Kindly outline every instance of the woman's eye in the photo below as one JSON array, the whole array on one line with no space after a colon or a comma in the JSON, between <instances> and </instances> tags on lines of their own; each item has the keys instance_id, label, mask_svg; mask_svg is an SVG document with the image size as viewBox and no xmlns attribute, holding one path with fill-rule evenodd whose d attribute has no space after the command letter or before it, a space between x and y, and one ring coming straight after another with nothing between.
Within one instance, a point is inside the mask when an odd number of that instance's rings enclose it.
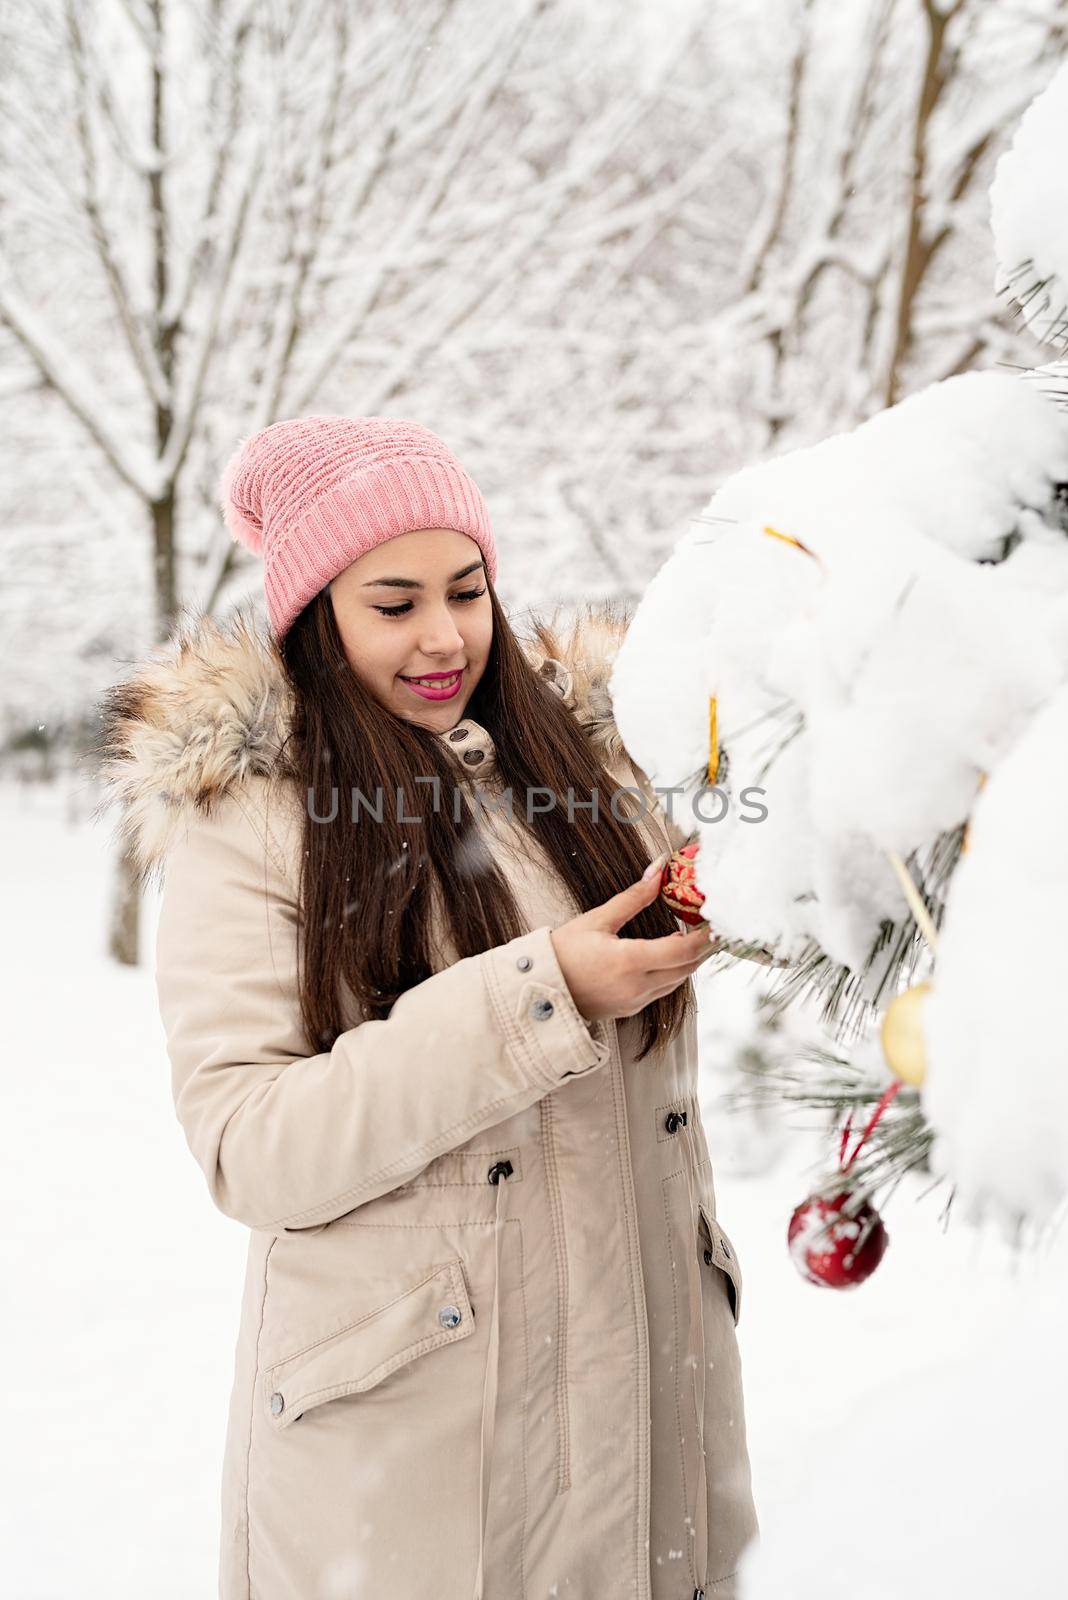
<instances>
[{"instance_id":1,"label":"woman's eye","mask_svg":"<svg viewBox=\"0 0 1068 1600\"><path fill-rule=\"evenodd\" d=\"M405 614L413 608L411 602L405 602L392 607L374 606L380 613L386 616L396 617ZM479 597L486 592L485 587L459 593L452 597L461 602L468 603Z\"/></svg>"}]
</instances>

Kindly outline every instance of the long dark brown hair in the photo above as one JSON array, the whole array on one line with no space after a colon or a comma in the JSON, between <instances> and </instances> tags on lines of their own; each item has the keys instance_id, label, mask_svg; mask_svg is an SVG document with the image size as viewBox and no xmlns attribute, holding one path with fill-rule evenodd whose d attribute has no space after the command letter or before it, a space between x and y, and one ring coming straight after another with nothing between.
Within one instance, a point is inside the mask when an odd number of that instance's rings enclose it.
<instances>
[{"instance_id":1,"label":"long dark brown hair","mask_svg":"<svg viewBox=\"0 0 1068 1600\"><path fill-rule=\"evenodd\" d=\"M443 915L460 958L475 955L527 932L508 883L481 838L472 802L455 807L453 791L467 787L460 767L437 733L395 716L361 685L346 656L327 588L303 610L283 640L282 653L297 705L286 757L304 799L299 990L303 1024L315 1048L328 1048L346 1026L346 988L364 1018L385 1018L400 995L431 975L431 918ZM543 850L574 902L577 915L636 882L651 858L637 827L617 819L608 803L615 786L578 722L553 689L533 670L486 577L495 624L487 666L466 709L492 736L500 779L513 790L513 817ZM695 999L691 980L643 1008L639 1060L677 1036ZM527 819L527 786L581 799L599 791L598 822L576 804L572 821L560 803ZM675 917L656 899L620 930L620 936L656 937L677 932ZM354 791L372 805L381 791L381 821L352 816ZM638 805L625 793L615 803L635 816Z\"/></svg>"}]
</instances>

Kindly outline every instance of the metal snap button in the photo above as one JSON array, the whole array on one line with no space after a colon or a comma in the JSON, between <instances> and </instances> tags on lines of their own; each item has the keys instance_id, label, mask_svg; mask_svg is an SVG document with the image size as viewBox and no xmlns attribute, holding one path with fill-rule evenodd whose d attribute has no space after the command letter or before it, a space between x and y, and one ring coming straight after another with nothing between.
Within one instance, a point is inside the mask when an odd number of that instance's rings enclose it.
<instances>
[{"instance_id":1,"label":"metal snap button","mask_svg":"<svg viewBox=\"0 0 1068 1600\"><path fill-rule=\"evenodd\" d=\"M469 729L462 727L458 727L449 734L450 742L459 742L467 738L469 734Z\"/></svg>"},{"instance_id":2,"label":"metal snap button","mask_svg":"<svg viewBox=\"0 0 1068 1600\"><path fill-rule=\"evenodd\" d=\"M279 1392L273 1392L270 1398L270 1408L273 1415L280 1415L284 1408L284 1400L283 1395Z\"/></svg>"},{"instance_id":3,"label":"metal snap button","mask_svg":"<svg viewBox=\"0 0 1068 1600\"><path fill-rule=\"evenodd\" d=\"M668 1132L674 1134L680 1125L681 1120L677 1112L671 1111L665 1119L665 1127Z\"/></svg>"},{"instance_id":4,"label":"metal snap button","mask_svg":"<svg viewBox=\"0 0 1068 1600\"><path fill-rule=\"evenodd\" d=\"M439 1310L438 1315L439 1322L443 1327L450 1328L457 1326L463 1318L459 1309L454 1305L446 1305Z\"/></svg>"},{"instance_id":5,"label":"metal snap button","mask_svg":"<svg viewBox=\"0 0 1068 1600\"><path fill-rule=\"evenodd\" d=\"M703 1257L706 1264L711 1264L714 1258L711 1249L705 1248L703 1252Z\"/></svg>"},{"instance_id":6,"label":"metal snap button","mask_svg":"<svg viewBox=\"0 0 1068 1600\"><path fill-rule=\"evenodd\" d=\"M531 1007L531 1014L538 1020L544 1020L552 1015L554 1009L553 1004L550 1000L542 998L534 1001Z\"/></svg>"},{"instance_id":7,"label":"metal snap button","mask_svg":"<svg viewBox=\"0 0 1068 1600\"><path fill-rule=\"evenodd\" d=\"M490 1184L497 1184L502 1177L506 1178L510 1176L514 1170L511 1160L504 1159L495 1163L489 1170L487 1177Z\"/></svg>"},{"instance_id":8,"label":"metal snap button","mask_svg":"<svg viewBox=\"0 0 1068 1600\"><path fill-rule=\"evenodd\" d=\"M485 757L485 753L483 750L473 749L464 753L463 759L466 764L473 765L481 763Z\"/></svg>"},{"instance_id":9,"label":"metal snap button","mask_svg":"<svg viewBox=\"0 0 1068 1600\"><path fill-rule=\"evenodd\" d=\"M518 957L516 961L516 965L519 970L525 972L530 970L533 964L531 957L524 954Z\"/></svg>"},{"instance_id":10,"label":"metal snap button","mask_svg":"<svg viewBox=\"0 0 1068 1600\"><path fill-rule=\"evenodd\" d=\"M731 1258L731 1254L730 1250L725 1242L721 1240L721 1247L725 1256L729 1259Z\"/></svg>"}]
</instances>

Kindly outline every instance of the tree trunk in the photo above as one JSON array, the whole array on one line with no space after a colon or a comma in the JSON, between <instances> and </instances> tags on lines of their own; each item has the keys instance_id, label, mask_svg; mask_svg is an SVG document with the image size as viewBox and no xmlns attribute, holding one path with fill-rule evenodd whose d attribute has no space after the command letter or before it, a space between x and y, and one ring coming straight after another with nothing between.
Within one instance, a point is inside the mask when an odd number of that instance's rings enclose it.
<instances>
[{"instance_id":1,"label":"tree trunk","mask_svg":"<svg viewBox=\"0 0 1068 1600\"><path fill-rule=\"evenodd\" d=\"M168 637L177 612L175 545L175 496L173 487L169 487L165 494L148 505L152 528L154 559L154 590L157 638L161 643ZM117 862L109 932L109 951L118 963L137 966L140 941L141 896L132 860L125 851Z\"/></svg>"},{"instance_id":2,"label":"tree trunk","mask_svg":"<svg viewBox=\"0 0 1068 1600\"><path fill-rule=\"evenodd\" d=\"M134 966L139 965L140 923L141 896L132 857L128 851L123 851L117 862L113 885L113 894L110 916L108 954L121 965Z\"/></svg>"},{"instance_id":3,"label":"tree trunk","mask_svg":"<svg viewBox=\"0 0 1068 1600\"><path fill-rule=\"evenodd\" d=\"M178 605L175 546L175 488L171 484L161 497L150 502L149 510L152 521L152 544L154 555L154 594L157 640L162 643L168 638L177 614Z\"/></svg>"}]
</instances>

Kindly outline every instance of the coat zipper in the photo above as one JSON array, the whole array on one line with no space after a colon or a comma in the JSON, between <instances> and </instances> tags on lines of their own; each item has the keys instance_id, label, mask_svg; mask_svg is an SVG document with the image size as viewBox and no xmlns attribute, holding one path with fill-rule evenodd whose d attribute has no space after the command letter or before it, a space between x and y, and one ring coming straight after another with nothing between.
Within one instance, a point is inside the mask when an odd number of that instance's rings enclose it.
<instances>
[{"instance_id":1,"label":"coat zipper","mask_svg":"<svg viewBox=\"0 0 1068 1600\"><path fill-rule=\"evenodd\" d=\"M627 1115L625 1078L615 1022L607 1028L611 1058L607 1068L612 1074L613 1101L624 1186L624 1209L634 1317L639 1347L636 1379L638 1455L636 1494L637 1501L636 1562L638 1581L633 1600L651 1600L651 1576L649 1566L651 1426L648 1329L637 1222L637 1207ZM568 1275L563 1210L557 1165L551 1096L544 1096L539 1102L543 1157L551 1216L558 1287L556 1371L556 1404L559 1447L557 1493L570 1488L570 1440L567 1386ZM696 1591L695 1600L703 1599Z\"/></svg>"},{"instance_id":2,"label":"coat zipper","mask_svg":"<svg viewBox=\"0 0 1068 1600\"><path fill-rule=\"evenodd\" d=\"M700 1210L698 1175L698 1152L695 1121L691 1117L691 1112L696 1113L696 1107L690 1104L680 1112L683 1128L683 1159L689 1169L690 1191L697 1201L691 1220L695 1230L699 1228ZM706 1495L705 1510L707 1515L707 1481L704 1469L698 1472L696 1493ZM704 1454L703 1429L703 1420L698 1420L698 1448ZM705 1588L698 1584L693 1591L692 1600L704 1600ZM707 1573L707 1545L709 1532L706 1520L705 1527L705 1538L706 1544L704 1562ZM698 1311L704 1324L703 1289ZM694 1517L695 1529L698 1524L698 1507L695 1503ZM695 1405L699 1400L695 1383L694 1390ZM702 1388L701 1409L704 1410L705 1400ZM704 1382L707 1383L707 1369L704 1374ZM696 1550L694 1559L699 1559Z\"/></svg>"},{"instance_id":3,"label":"coat zipper","mask_svg":"<svg viewBox=\"0 0 1068 1600\"><path fill-rule=\"evenodd\" d=\"M549 1201L557 1285L557 1305L555 1379L555 1399L558 1447L557 1494L570 1488L570 1436L567 1379L567 1356L569 1293L569 1279L561 1192L557 1163L551 1096L545 1096L539 1101L543 1157Z\"/></svg>"},{"instance_id":4,"label":"coat zipper","mask_svg":"<svg viewBox=\"0 0 1068 1600\"><path fill-rule=\"evenodd\" d=\"M638 1575L637 1600L651 1600L650 1537L651 1416L648 1323L637 1221L637 1202L634 1183L623 1064L618 1044L617 1024L612 1020L608 1029L611 1056L610 1069L613 1075L613 1098L625 1189L624 1202L634 1319L638 1342L637 1398L638 1478L637 1486L636 1566Z\"/></svg>"}]
</instances>

